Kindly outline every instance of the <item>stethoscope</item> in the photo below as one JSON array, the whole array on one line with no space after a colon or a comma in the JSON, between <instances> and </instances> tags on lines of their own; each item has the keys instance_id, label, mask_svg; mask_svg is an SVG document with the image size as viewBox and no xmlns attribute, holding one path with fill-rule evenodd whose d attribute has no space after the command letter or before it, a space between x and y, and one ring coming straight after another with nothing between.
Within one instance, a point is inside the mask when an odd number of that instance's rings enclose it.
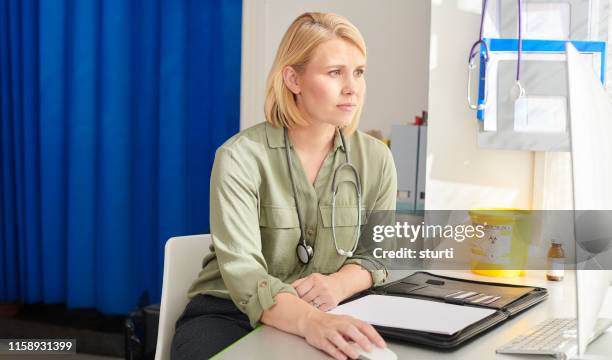
<instances>
[{"instance_id":1,"label":"stethoscope","mask_svg":"<svg viewBox=\"0 0 612 360\"><path fill-rule=\"evenodd\" d=\"M480 25L479 38L471 47L468 60L467 93L467 99L470 109L475 110L484 110L488 100L488 86L484 82L484 94L482 103L473 103L471 91L472 73L475 68L476 70L475 60L478 53L478 48L479 44L484 50L483 59L485 63L480 65L485 67L485 80L488 76L488 64L490 57L488 44L483 39L484 18L486 13L487 5L488 0L484 0L483 3ZM518 8L518 41L517 58L516 81L511 90L511 96L515 101L520 98L525 96L525 90L520 81L520 69L522 49L522 13L521 6L522 0L517 0Z\"/></svg>"},{"instance_id":2,"label":"stethoscope","mask_svg":"<svg viewBox=\"0 0 612 360\"><path fill-rule=\"evenodd\" d=\"M342 144L345 150L346 161L335 169L332 179L332 209L331 216L332 236L337 253L342 256L352 257L356 249L360 235L361 225L361 187L360 178L357 169L350 162L349 150L346 143L342 130L340 128L339 132ZM337 173L344 168L349 168L355 176L356 182L352 184L355 186L357 197L357 215L358 221L355 242L350 252L339 247L337 242L335 228L335 204L337 191L340 184L337 181ZM288 130L284 127L284 137L287 163L295 202L300 230L300 240L296 250L297 256L302 264L308 264L314 255L314 249L306 243L300 208L298 203L297 188L293 176L291 152L289 146Z\"/></svg>"}]
</instances>

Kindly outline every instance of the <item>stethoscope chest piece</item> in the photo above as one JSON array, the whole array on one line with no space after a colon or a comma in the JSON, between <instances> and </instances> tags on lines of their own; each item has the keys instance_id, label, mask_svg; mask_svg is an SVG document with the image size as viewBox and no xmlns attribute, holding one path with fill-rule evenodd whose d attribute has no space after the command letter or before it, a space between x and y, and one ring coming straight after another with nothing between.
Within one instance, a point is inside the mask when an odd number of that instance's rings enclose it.
<instances>
[{"instance_id":1,"label":"stethoscope chest piece","mask_svg":"<svg viewBox=\"0 0 612 360\"><path fill-rule=\"evenodd\" d=\"M310 246L306 244L302 243L298 244L298 245L296 250L299 261L304 264L308 264L310 260L313 256L313 248Z\"/></svg>"}]
</instances>

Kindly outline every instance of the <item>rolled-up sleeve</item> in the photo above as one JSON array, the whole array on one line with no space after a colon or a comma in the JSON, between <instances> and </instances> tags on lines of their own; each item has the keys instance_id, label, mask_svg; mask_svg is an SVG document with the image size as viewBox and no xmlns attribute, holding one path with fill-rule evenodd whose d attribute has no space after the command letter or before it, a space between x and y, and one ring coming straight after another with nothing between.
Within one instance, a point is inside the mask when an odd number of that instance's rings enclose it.
<instances>
[{"instance_id":1,"label":"rolled-up sleeve","mask_svg":"<svg viewBox=\"0 0 612 360\"><path fill-rule=\"evenodd\" d=\"M212 239L221 275L232 300L239 309L248 316L251 326L255 327L259 324L263 311L275 304L274 298L278 293L285 292L297 295L293 287L270 275L263 255L259 224L257 190L253 176L256 172L249 168L253 163L237 157L232 149L222 147L217 150L211 176L210 188L211 230Z\"/></svg>"},{"instance_id":2,"label":"rolled-up sleeve","mask_svg":"<svg viewBox=\"0 0 612 360\"><path fill-rule=\"evenodd\" d=\"M391 224L395 222L396 199L397 193L397 172L391 152L387 147L382 163L382 168L377 197L373 209L367 209L369 213L368 219L366 227L370 228L374 225ZM370 272L374 287L384 284L388 276L388 270L384 263L375 258L372 253L374 243L371 238L361 239L354 255L346 260L344 264L356 264ZM388 248L392 248L394 244L393 239L386 239L383 245ZM362 235L366 236L371 235L371 232L365 231ZM367 169L371 171L380 171L373 169Z\"/></svg>"}]
</instances>

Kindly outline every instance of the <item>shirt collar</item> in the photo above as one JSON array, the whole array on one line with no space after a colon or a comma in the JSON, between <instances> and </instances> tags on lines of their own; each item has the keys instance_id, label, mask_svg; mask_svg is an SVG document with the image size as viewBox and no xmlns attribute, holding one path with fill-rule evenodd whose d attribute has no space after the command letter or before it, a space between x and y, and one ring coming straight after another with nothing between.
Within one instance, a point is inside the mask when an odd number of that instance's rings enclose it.
<instances>
[{"instance_id":1,"label":"shirt collar","mask_svg":"<svg viewBox=\"0 0 612 360\"><path fill-rule=\"evenodd\" d=\"M266 122L266 133L268 144L270 148L285 148L284 135L284 131L282 127L274 127L269 123ZM336 134L334 140L334 151L340 149L345 151L344 146L343 148L342 143L338 129L336 129Z\"/></svg>"}]
</instances>

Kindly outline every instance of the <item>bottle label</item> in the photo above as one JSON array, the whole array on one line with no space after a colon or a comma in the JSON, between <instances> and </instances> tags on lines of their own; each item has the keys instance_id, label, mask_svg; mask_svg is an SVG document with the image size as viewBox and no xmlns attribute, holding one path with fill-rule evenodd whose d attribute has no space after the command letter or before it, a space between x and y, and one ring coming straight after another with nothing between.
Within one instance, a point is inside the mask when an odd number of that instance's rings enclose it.
<instances>
[{"instance_id":1,"label":"bottle label","mask_svg":"<svg viewBox=\"0 0 612 360\"><path fill-rule=\"evenodd\" d=\"M553 276L557 277L561 277L564 276L564 259L549 259L549 264L547 274Z\"/></svg>"}]
</instances>

